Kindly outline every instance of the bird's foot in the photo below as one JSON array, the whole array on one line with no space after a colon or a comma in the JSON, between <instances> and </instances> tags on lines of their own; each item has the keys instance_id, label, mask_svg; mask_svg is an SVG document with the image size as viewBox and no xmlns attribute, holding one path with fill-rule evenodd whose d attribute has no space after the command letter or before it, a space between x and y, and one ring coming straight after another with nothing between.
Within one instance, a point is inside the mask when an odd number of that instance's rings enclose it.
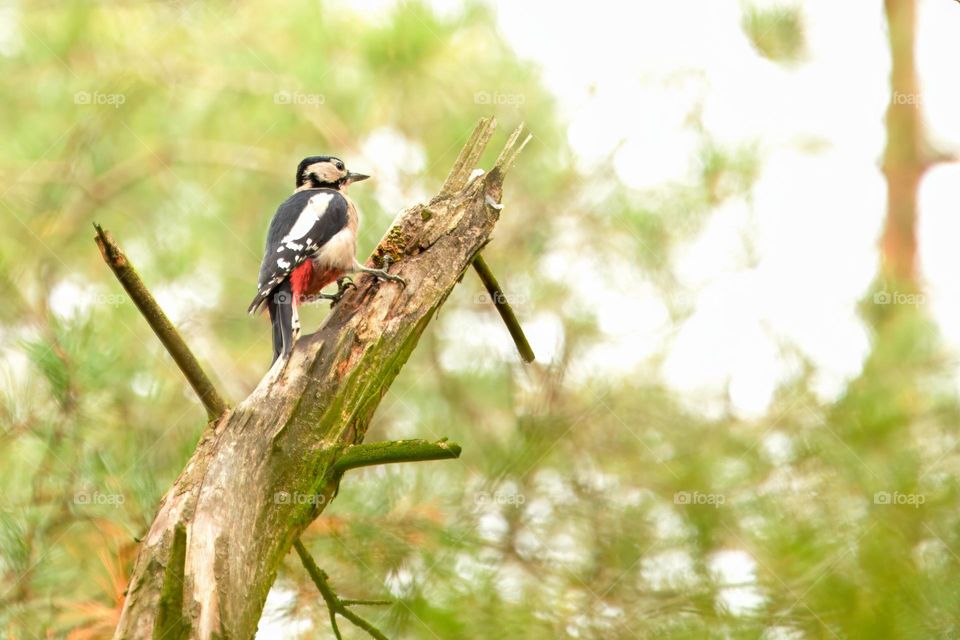
<instances>
[{"instance_id":1,"label":"bird's foot","mask_svg":"<svg viewBox=\"0 0 960 640\"><path fill-rule=\"evenodd\" d=\"M321 292L318 296L319 298L331 301L331 308L336 305L350 288L357 288L349 276L345 276L338 279L337 282L338 289L336 293L330 294L325 294Z\"/></svg>"},{"instance_id":2,"label":"bird's foot","mask_svg":"<svg viewBox=\"0 0 960 640\"><path fill-rule=\"evenodd\" d=\"M383 255L383 261L384 267L381 269L369 268L361 265L357 265L357 271L369 274L379 279L396 282L405 287L407 282L400 276L388 273L387 270L392 262L392 260L389 255Z\"/></svg>"}]
</instances>

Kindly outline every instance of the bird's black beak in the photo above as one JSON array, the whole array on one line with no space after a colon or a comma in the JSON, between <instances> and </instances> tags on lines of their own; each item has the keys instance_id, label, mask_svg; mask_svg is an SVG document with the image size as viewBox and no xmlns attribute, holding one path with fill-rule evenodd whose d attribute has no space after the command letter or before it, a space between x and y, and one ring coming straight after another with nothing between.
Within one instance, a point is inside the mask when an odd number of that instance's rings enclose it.
<instances>
[{"instance_id":1,"label":"bird's black beak","mask_svg":"<svg viewBox=\"0 0 960 640\"><path fill-rule=\"evenodd\" d=\"M350 184L368 179L371 176L367 175L353 172L348 172L345 178L346 184Z\"/></svg>"}]
</instances>

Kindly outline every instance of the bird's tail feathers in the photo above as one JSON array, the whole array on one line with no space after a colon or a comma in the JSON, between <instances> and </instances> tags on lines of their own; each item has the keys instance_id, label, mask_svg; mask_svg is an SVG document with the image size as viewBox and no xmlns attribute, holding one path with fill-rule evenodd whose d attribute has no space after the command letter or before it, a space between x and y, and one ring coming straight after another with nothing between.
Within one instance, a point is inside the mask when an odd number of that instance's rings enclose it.
<instances>
[{"instance_id":1,"label":"bird's tail feathers","mask_svg":"<svg viewBox=\"0 0 960 640\"><path fill-rule=\"evenodd\" d=\"M292 349L293 345L296 320L296 314L293 304L293 295L290 280L286 280L279 285L265 298L272 325L273 345L274 349L273 362L282 355L286 357Z\"/></svg>"},{"instance_id":2,"label":"bird's tail feathers","mask_svg":"<svg viewBox=\"0 0 960 640\"><path fill-rule=\"evenodd\" d=\"M267 302L270 292L259 291L248 307L247 312L249 314L253 314L261 310L265 303Z\"/></svg>"}]
</instances>

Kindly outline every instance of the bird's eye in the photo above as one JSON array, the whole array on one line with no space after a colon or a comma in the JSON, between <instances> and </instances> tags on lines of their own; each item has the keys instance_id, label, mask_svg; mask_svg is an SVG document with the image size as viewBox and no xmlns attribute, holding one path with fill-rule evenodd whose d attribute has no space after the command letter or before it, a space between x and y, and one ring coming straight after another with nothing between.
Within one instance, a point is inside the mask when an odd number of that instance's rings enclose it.
<instances>
[{"instance_id":1,"label":"bird's eye","mask_svg":"<svg viewBox=\"0 0 960 640\"><path fill-rule=\"evenodd\" d=\"M342 171L345 167L343 162L338 160L335 166L336 166L338 170Z\"/></svg>"}]
</instances>

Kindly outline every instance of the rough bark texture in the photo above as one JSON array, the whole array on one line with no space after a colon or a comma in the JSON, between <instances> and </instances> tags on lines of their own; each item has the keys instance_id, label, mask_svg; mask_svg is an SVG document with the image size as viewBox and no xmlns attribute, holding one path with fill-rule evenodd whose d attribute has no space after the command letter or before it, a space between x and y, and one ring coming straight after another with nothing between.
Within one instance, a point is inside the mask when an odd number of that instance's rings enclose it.
<instances>
[{"instance_id":1,"label":"rough bark texture","mask_svg":"<svg viewBox=\"0 0 960 640\"><path fill-rule=\"evenodd\" d=\"M142 542L115 638L251 638L255 633L265 600L281 561L304 528L320 514L335 492L341 474L335 464L350 445L361 442L376 408L433 316L489 237L498 217L504 175L521 147L518 130L510 139L493 170L471 181L470 175L495 127L493 120L482 120L461 154L441 193L428 203L403 210L374 253L373 262L379 267L388 253L392 259L391 271L406 278L407 288L363 276L335 308L319 331L301 338L288 361L278 361L249 397L207 429L183 472L165 496L147 535Z\"/></svg>"}]
</instances>

